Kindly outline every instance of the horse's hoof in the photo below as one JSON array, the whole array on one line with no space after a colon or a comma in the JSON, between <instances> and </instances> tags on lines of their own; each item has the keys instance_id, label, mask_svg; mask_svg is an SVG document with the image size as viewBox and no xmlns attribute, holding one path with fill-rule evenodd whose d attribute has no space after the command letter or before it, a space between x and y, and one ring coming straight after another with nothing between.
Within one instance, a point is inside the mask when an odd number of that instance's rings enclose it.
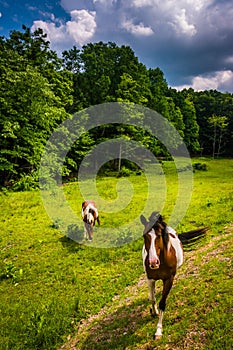
<instances>
[{"instance_id":1,"label":"horse's hoof","mask_svg":"<svg viewBox=\"0 0 233 350\"><path fill-rule=\"evenodd\" d=\"M156 335L155 333L155 340L157 340L161 339L162 335Z\"/></svg>"}]
</instances>

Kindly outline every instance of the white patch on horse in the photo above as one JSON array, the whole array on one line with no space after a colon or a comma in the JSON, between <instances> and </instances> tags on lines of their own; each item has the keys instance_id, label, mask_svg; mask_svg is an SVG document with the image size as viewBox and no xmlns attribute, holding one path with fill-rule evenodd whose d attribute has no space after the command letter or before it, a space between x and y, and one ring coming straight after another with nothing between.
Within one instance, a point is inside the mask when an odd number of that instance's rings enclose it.
<instances>
[{"instance_id":1,"label":"white patch on horse","mask_svg":"<svg viewBox=\"0 0 233 350\"><path fill-rule=\"evenodd\" d=\"M88 213L91 209L92 210L96 213L96 217L98 217L98 211L96 207L95 207L91 204L90 203L87 207L88 209Z\"/></svg>"},{"instance_id":2,"label":"white patch on horse","mask_svg":"<svg viewBox=\"0 0 233 350\"><path fill-rule=\"evenodd\" d=\"M177 232L171 227L170 226L166 226L167 232L172 234L176 236L177 236Z\"/></svg>"},{"instance_id":3,"label":"white patch on horse","mask_svg":"<svg viewBox=\"0 0 233 350\"><path fill-rule=\"evenodd\" d=\"M155 334L155 338L158 339L162 336L162 324L163 316L164 312L161 310L159 310L159 320L157 325L157 329Z\"/></svg>"},{"instance_id":4,"label":"white patch on horse","mask_svg":"<svg viewBox=\"0 0 233 350\"><path fill-rule=\"evenodd\" d=\"M169 241L171 245L172 245L175 250L177 262L177 268L179 268L183 263L183 251L181 243L176 232L172 227L168 226L167 227L166 229L169 235Z\"/></svg>"},{"instance_id":5,"label":"white patch on horse","mask_svg":"<svg viewBox=\"0 0 233 350\"><path fill-rule=\"evenodd\" d=\"M155 243L156 235L154 229L152 229L149 233L149 234L151 237L151 242L149 252L149 261L156 260L158 260L158 258L155 247Z\"/></svg>"},{"instance_id":6,"label":"white patch on horse","mask_svg":"<svg viewBox=\"0 0 233 350\"><path fill-rule=\"evenodd\" d=\"M146 271L145 261L147 256L147 252L145 246L146 245L143 245L142 252L142 257L144 270Z\"/></svg>"},{"instance_id":7,"label":"white patch on horse","mask_svg":"<svg viewBox=\"0 0 233 350\"><path fill-rule=\"evenodd\" d=\"M92 204L88 204L85 208L82 208L82 218L84 218L84 216L89 214L89 215L91 214L93 216L90 212L90 210L92 210L96 213L96 217L98 217L98 212L97 208L95 208Z\"/></svg>"}]
</instances>

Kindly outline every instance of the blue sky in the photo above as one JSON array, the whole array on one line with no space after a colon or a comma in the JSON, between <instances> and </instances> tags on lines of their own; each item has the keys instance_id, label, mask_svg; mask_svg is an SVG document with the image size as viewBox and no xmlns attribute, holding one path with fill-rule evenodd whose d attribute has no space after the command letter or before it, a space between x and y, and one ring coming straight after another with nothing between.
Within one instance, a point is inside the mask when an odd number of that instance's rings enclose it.
<instances>
[{"instance_id":1,"label":"blue sky","mask_svg":"<svg viewBox=\"0 0 233 350\"><path fill-rule=\"evenodd\" d=\"M74 45L80 48L88 42L111 41L119 45L128 45L132 48L139 60L149 68L159 67L164 73L165 78L170 86L180 89L184 87L192 87L196 90L215 89L223 92L227 91L233 93L233 0L227 0L100 0L56 0L44 1L28 0L24 1L0 0L0 35L8 37L11 30L22 30L23 24L34 30L40 26L47 34L51 45L51 49L56 50L59 54L64 50L70 49Z\"/></svg>"}]
</instances>

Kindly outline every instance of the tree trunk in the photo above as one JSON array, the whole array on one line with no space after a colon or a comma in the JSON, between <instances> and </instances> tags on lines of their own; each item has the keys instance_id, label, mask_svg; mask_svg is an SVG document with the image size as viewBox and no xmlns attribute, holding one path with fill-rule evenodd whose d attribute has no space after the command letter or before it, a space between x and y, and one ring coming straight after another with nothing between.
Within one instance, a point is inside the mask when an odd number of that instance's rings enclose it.
<instances>
[{"instance_id":1,"label":"tree trunk","mask_svg":"<svg viewBox=\"0 0 233 350\"><path fill-rule=\"evenodd\" d=\"M219 156L221 151L222 136L222 130L220 130L220 134L219 139L218 149L217 156Z\"/></svg>"},{"instance_id":2,"label":"tree trunk","mask_svg":"<svg viewBox=\"0 0 233 350\"><path fill-rule=\"evenodd\" d=\"M121 142L119 148L119 152L118 167L118 177L120 175L121 167L121 161L122 157L121 159L122 155L122 146Z\"/></svg>"},{"instance_id":3,"label":"tree trunk","mask_svg":"<svg viewBox=\"0 0 233 350\"><path fill-rule=\"evenodd\" d=\"M215 158L215 154L216 140L216 125L214 125L214 131L213 146L213 156L212 154L213 158Z\"/></svg>"}]
</instances>

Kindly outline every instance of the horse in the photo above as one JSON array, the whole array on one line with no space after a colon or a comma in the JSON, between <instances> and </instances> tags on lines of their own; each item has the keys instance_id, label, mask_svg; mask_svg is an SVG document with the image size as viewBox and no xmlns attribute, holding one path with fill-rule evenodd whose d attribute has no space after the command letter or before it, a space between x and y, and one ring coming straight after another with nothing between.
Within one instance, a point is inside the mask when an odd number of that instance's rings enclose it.
<instances>
[{"instance_id":1,"label":"horse","mask_svg":"<svg viewBox=\"0 0 233 350\"><path fill-rule=\"evenodd\" d=\"M81 213L84 224L84 238L87 240L92 241L93 237L93 228L95 225L96 220L98 223L98 225L100 225L100 221L98 211L95 202L91 200L87 200L83 202L82 205Z\"/></svg>"},{"instance_id":2,"label":"horse","mask_svg":"<svg viewBox=\"0 0 233 350\"><path fill-rule=\"evenodd\" d=\"M178 235L174 229L169 226L163 221L163 217L157 212L153 212L147 221L145 217L141 215L141 222L144 226L143 236L144 238L144 243L142 251L143 265L146 273L149 291L149 299L152 304L150 310L152 317L159 316L159 318L155 335L155 339L159 339L162 335L162 324L163 316L166 306L166 300L172 287L177 270L183 263L183 245L191 243L202 237L208 229L207 227L186 232ZM163 281L163 288L161 300L159 302L159 311L156 304L155 289L155 283L158 279Z\"/></svg>"}]
</instances>

